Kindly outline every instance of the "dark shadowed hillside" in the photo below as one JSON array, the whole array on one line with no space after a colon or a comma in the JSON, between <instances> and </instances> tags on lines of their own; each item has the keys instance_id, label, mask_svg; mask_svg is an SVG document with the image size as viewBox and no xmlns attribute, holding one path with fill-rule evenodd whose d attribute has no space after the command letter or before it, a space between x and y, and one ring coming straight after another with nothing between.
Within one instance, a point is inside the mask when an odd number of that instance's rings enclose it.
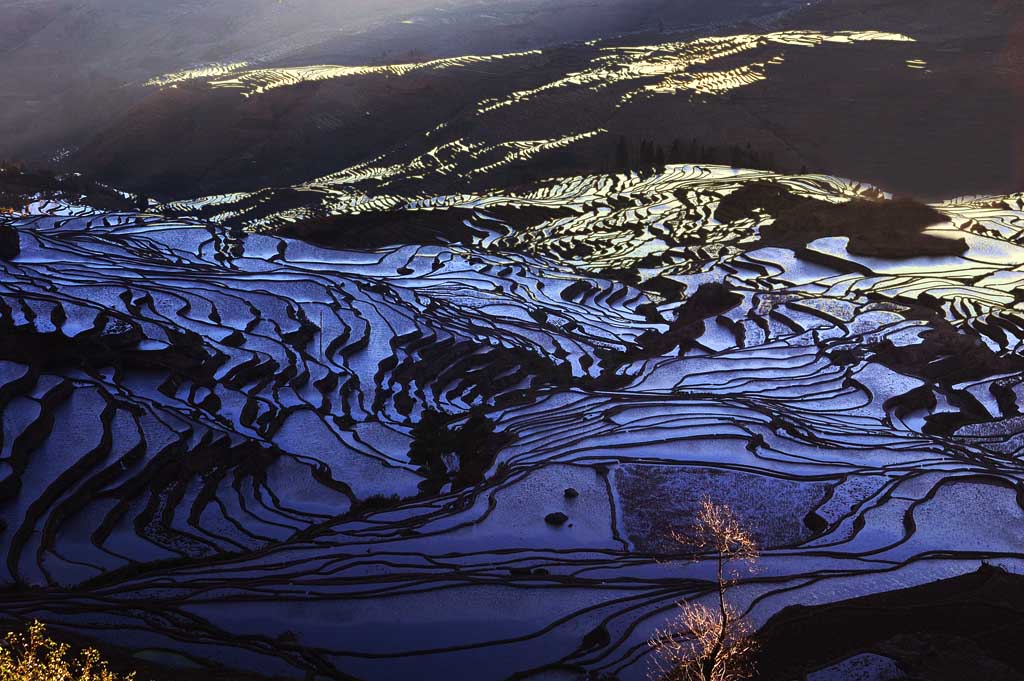
<instances>
[{"instance_id":1,"label":"dark shadowed hillside","mask_svg":"<svg viewBox=\"0 0 1024 681\"><path fill-rule=\"evenodd\" d=\"M0 113L0 158L23 158L41 163L63 150L74 150L113 122L119 126L147 94L140 84L162 74L213 64L248 63L258 64L339 62L352 64L381 63L474 53L528 49L653 28L704 25L772 12L797 3L793 0L766 0L753 7L740 0L683 0L593 0L582 4L555 0L185 0L170 2L151 0L11 0L0 5L0 90L5 103Z\"/></svg>"},{"instance_id":2,"label":"dark shadowed hillside","mask_svg":"<svg viewBox=\"0 0 1024 681\"><path fill-rule=\"evenodd\" d=\"M714 36L763 35L796 30L836 35L846 31L898 34L905 40L827 41L817 47L768 40L735 53L724 47L683 47L700 33L648 30L588 45L546 46L537 41L509 41L507 31L472 33L443 47L443 55L510 55L476 62L446 64L429 61L439 48L356 56L327 42L295 54L145 92L136 90L110 110L110 123L98 134L82 134L69 163L134 190L178 198L295 184L362 165L408 164L434 149L473 147L475 157L492 157L492 164L454 158L452 168L412 178L419 188L434 191L511 184L554 175L615 167L618 145L623 138L640 160L642 144L650 145L649 163L668 157L675 162L736 162L732 147L754 152L768 167L793 171L807 169L874 181L891 190L927 197L1010 191L1019 188L1019 52L1015 27L1022 10L1001 0L974 3L830 0L826 5L714 24ZM587 83L608 68L627 76L595 90ZM538 148L507 160L508 144ZM336 64L369 67L362 71L327 68ZM643 24L620 18L620 26L644 28ZM307 69L309 65L326 65L313 78ZM723 149L716 157L698 153L702 149Z\"/></svg>"}]
</instances>

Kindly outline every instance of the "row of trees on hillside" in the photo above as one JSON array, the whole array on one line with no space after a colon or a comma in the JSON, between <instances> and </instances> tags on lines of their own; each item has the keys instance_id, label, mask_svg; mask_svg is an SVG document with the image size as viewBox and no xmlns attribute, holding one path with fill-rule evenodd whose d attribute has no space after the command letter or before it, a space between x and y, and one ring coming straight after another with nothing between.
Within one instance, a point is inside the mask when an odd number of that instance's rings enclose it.
<instances>
[{"instance_id":1,"label":"row of trees on hillside","mask_svg":"<svg viewBox=\"0 0 1024 681\"><path fill-rule=\"evenodd\" d=\"M640 171L663 167L670 164L719 164L737 167L782 172L789 172L778 166L773 152L756 150L750 143L726 145L705 144L696 138L686 141L676 138L667 147L659 142L644 138L630 138L618 136L610 163L611 172ZM806 172L807 168L802 168L800 172Z\"/></svg>"}]
</instances>

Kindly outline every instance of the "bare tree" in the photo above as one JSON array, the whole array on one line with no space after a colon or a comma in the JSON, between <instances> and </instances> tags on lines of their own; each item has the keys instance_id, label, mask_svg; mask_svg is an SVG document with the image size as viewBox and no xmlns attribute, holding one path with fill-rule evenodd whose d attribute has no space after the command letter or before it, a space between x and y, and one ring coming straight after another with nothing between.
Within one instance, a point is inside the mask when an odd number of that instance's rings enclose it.
<instances>
[{"instance_id":1,"label":"bare tree","mask_svg":"<svg viewBox=\"0 0 1024 681\"><path fill-rule=\"evenodd\" d=\"M716 561L717 608L698 603L680 602L679 611L666 628L657 631L649 643L656 650L657 670L653 677L661 681L740 681L750 678L756 644L751 626L728 601L727 592L736 582L740 574L739 566L745 563L748 567L758 558L758 546L751 533L728 506L716 504L708 498L703 498L691 532L685 534L673 531L672 537L678 543L704 553L713 553Z\"/></svg>"}]
</instances>

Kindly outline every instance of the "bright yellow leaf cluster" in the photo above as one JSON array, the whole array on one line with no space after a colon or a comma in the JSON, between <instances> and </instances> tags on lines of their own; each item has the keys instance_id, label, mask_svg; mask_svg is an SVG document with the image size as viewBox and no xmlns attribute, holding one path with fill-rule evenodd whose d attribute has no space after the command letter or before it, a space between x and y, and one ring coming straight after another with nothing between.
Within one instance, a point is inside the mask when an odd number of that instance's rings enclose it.
<instances>
[{"instance_id":1,"label":"bright yellow leaf cluster","mask_svg":"<svg viewBox=\"0 0 1024 681\"><path fill-rule=\"evenodd\" d=\"M45 625L37 621L30 625L26 633L11 632L6 635L0 647L0 681L134 681L134 673L122 676L110 671L95 649L86 649L76 656L72 656L70 646L47 637Z\"/></svg>"}]
</instances>

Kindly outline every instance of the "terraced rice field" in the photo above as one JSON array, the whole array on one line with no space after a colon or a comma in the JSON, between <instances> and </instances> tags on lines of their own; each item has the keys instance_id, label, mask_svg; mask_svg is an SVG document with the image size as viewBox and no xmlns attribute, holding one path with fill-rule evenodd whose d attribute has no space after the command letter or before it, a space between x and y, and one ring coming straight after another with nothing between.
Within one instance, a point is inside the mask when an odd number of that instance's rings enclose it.
<instances>
[{"instance_id":1,"label":"terraced rice field","mask_svg":"<svg viewBox=\"0 0 1024 681\"><path fill-rule=\"evenodd\" d=\"M470 238L362 249L325 248L267 233L244 233L220 225L254 206L252 194L181 203L153 213L112 213L41 199L22 214L0 217L16 234L21 253L0 263L0 403L4 415L0 456L0 574L5 584L33 587L0 593L0 609L62 625L159 662L303 678L571 679L585 673L643 679L650 665L647 639L681 600L711 595L712 561L679 562L665 539L671 528L686 526L702 494L729 504L752 525L765 549L759 568L733 591L739 607L758 624L791 603L821 603L971 572L983 561L1021 568L1022 511L1024 197L964 198L931 206L942 219L923 228L924 237L949 242L927 258L871 254L849 233L784 240L770 207L726 211L728 196L768 186L816 206L887 199L873 187L825 176L785 176L713 166L669 166L663 173L571 177L515 192L436 197L364 196L348 204L340 193L322 192L331 209L469 223ZM555 511L568 517L562 526L544 522ZM205 221L185 216L206 206Z\"/></svg>"}]
</instances>

